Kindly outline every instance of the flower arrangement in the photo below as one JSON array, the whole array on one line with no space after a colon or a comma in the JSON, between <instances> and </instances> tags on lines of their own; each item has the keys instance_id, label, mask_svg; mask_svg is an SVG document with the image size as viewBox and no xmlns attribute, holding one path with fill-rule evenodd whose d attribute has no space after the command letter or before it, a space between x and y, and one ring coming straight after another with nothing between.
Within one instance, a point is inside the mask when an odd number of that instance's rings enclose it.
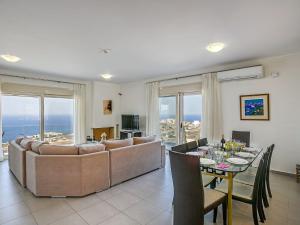
<instances>
[{"instance_id":1,"label":"flower arrangement","mask_svg":"<svg viewBox=\"0 0 300 225\"><path fill-rule=\"evenodd\" d=\"M242 143L231 141L229 141L225 143L224 146L225 150L228 151L234 150L238 150L244 147L244 144Z\"/></svg>"}]
</instances>

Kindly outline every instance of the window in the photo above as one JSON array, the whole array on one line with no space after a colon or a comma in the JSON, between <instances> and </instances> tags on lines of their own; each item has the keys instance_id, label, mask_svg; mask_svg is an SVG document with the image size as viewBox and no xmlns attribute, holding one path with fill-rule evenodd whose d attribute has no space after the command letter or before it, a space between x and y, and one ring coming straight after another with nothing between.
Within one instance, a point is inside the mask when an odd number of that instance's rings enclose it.
<instances>
[{"instance_id":1,"label":"window","mask_svg":"<svg viewBox=\"0 0 300 225\"><path fill-rule=\"evenodd\" d=\"M45 97L44 100L44 123L45 125L44 140L52 144L70 144L74 143L74 128L73 124L74 118L74 100L69 98Z\"/></svg>"},{"instance_id":2,"label":"window","mask_svg":"<svg viewBox=\"0 0 300 225\"><path fill-rule=\"evenodd\" d=\"M47 141L51 144L74 144L74 99L70 97L51 97L42 95L38 96L4 95L2 97L2 145L5 155L9 154L7 150L9 141L14 140L19 136L26 136L31 137L36 140L43 140Z\"/></svg>"},{"instance_id":3,"label":"window","mask_svg":"<svg viewBox=\"0 0 300 225\"><path fill-rule=\"evenodd\" d=\"M40 140L40 126L41 122L40 117L40 97L14 96L2 95L2 145L5 155L7 155L8 142L15 139L19 136L32 136L35 140Z\"/></svg>"}]
</instances>

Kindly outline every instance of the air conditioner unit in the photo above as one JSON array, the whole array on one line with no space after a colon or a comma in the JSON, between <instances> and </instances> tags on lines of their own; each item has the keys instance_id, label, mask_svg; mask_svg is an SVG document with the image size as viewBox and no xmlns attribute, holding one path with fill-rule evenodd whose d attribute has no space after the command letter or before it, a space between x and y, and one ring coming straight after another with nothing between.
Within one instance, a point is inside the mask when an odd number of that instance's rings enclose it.
<instances>
[{"instance_id":1,"label":"air conditioner unit","mask_svg":"<svg viewBox=\"0 0 300 225\"><path fill-rule=\"evenodd\" d=\"M217 77L220 82L236 80L247 79L258 79L264 77L263 68L261 65L259 66L254 66L245 68L230 70L219 72L217 73Z\"/></svg>"}]
</instances>

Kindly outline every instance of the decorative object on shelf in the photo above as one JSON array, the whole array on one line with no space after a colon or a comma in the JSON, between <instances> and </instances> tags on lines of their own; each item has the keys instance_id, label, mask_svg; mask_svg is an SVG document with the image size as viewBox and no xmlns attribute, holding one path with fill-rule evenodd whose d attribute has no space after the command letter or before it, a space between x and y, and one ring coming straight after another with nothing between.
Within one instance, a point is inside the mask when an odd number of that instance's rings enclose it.
<instances>
[{"instance_id":1,"label":"decorative object on shelf","mask_svg":"<svg viewBox=\"0 0 300 225\"><path fill-rule=\"evenodd\" d=\"M255 94L253 95L241 95L240 98L240 119L243 120L269 120L270 118L269 96L269 94Z\"/></svg>"},{"instance_id":2,"label":"decorative object on shelf","mask_svg":"<svg viewBox=\"0 0 300 225\"><path fill-rule=\"evenodd\" d=\"M101 135L101 144L104 140L105 142L107 138L107 135L104 131Z\"/></svg>"},{"instance_id":3,"label":"decorative object on shelf","mask_svg":"<svg viewBox=\"0 0 300 225\"><path fill-rule=\"evenodd\" d=\"M111 115L112 113L112 100L103 100L103 111L104 115Z\"/></svg>"}]
</instances>

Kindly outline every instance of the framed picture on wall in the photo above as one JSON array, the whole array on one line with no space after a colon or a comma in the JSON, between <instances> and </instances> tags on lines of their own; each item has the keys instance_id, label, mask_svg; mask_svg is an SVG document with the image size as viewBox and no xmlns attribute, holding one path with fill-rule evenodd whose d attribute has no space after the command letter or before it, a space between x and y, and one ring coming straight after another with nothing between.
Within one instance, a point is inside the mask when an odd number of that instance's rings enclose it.
<instances>
[{"instance_id":1,"label":"framed picture on wall","mask_svg":"<svg viewBox=\"0 0 300 225\"><path fill-rule=\"evenodd\" d=\"M269 98L269 94L254 94L252 95L241 95L240 98L240 119L243 120L270 120L270 115Z\"/></svg>"},{"instance_id":2,"label":"framed picture on wall","mask_svg":"<svg viewBox=\"0 0 300 225\"><path fill-rule=\"evenodd\" d=\"M112 113L112 100L103 100L103 111L104 115L111 115Z\"/></svg>"}]
</instances>

